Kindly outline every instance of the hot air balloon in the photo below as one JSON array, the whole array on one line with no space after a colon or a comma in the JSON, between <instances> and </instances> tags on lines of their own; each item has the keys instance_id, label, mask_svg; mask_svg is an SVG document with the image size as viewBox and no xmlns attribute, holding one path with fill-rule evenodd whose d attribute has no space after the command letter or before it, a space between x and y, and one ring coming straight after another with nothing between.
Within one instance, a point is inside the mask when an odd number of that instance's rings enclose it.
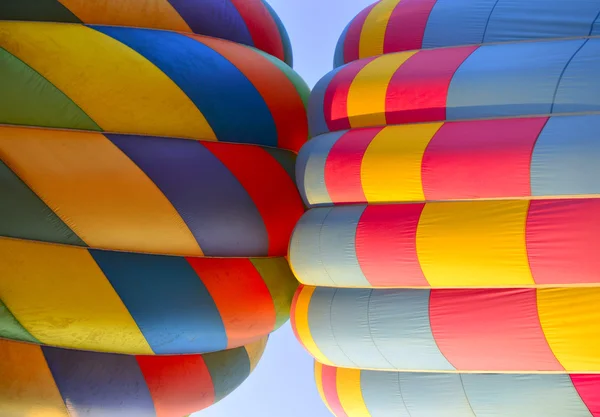
<instances>
[{"instance_id":1,"label":"hot air balloon","mask_svg":"<svg viewBox=\"0 0 600 417\"><path fill-rule=\"evenodd\" d=\"M309 88L292 69L288 37L274 12L264 1L153 1L147 0L98 2L33 0L26 2L4 2L0 8L0 245L0 342L3 358L0 375L10 375L8 384L0 385L0 408L11 417L22 417L38 413L54 417L80 415L182 417L213 404L235 389L257 365L269 334L287 321L292 297L298 285L285 258L291 232L305 208L294 182L295 155L308 137L306 108Z\"/></svg>"},{"instance_id":2,"label":"hot air balloon","mask_svg":"<svg viewBox=\"0 0 600 417\"><path fill-rule=\"evenodd\" d=\"M600 143L597 132L600 122L600 25L600 5L597 1L423 0L380 0L361 12L344 30L335 52L334 69L317 83L309 99L309 128L312 138L300 151L296 168L298 186L309 211L302 216L293 233L289 250L290 266L301 283L292 304L292 324L297 338L316 360L315 377L322 399L337 417L429 416L494 417L600 416L600 291L600 264L595 250L600 244Z\"/></svg>"}]
</instances>

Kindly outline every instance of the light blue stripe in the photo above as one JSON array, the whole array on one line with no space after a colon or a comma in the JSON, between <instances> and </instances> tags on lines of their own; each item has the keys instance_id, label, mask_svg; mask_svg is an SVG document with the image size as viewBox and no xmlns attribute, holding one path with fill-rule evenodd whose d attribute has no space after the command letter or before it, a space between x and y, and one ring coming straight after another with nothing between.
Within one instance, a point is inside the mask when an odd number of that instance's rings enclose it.
<instances>
[{"instance_id":1,"label":"light blue stripe","mask_svg":"<svg viewBox=\"0 0 600 417\"><path fill-rule=\"evenodd\" d=\"M452 120L548 114L551 110L555 90L565 66L584 42L583 40L536 42L513 44L505 44L482 46L469 56L456 72L450 84L447 102L447 119Z\"/></svg>"},{"instance_id":2,"label":"light blue stripe","mask_svg":"<svg viewBox=\"0 0 600 417\"><path fill-rule=\"evenodd\" d=\"M600 36L600 15L599 15L592 28L590 34L592 36Z\"/></svg>"},{"instance_id":3,"label":"light blue stripe","mask_svg":"<svg viewBox=\"0 0 600 417\"><path fill-rule=\"evenodd\" d=\"M296 225L290 241L289 254L289 258L290 264L294 273L300 282L309 285L323 286L335 285L335 283L328 274L323 264L321 257L319 240L320 236L321 227L326 217L329 215L332 208L316 208L308 211L303 215Z\"/></svg>"},{"instance_id":4,"label":"light blue stripe","mask_svg":"<svg viewBox=\"0 0 600 417\"><path fill-rule=\"evenodd\" d=\"M399 373L398 375L404 401L410 413L410 417L427 417L436 416L453 417L476 417L471 408L461 383L461 377L459 374L413 373Z\"/></svg>"},{"instance_id":5,"label":"light blue stripe","mask_svg":"<svg viewBox=\"0 0 600 417\"><path fill-rule=\"evenodd\" d=\"M568 375L557 375L469 374L464 374L462 378L471 406L475 410L477 417L505 417L509 416L524 417L591 417L590 413L573 386Z\"/></svg>"},{"instance_id":6,"label":"light blue stripe","mask_svg":"<svg viewBox=\"0 0 600 417\"><path fill-rule=\"evenodd\" d=\"M364 402L368 410L372 417L413 417L409 413L404 403L404 399L400 387L399 376L398 372L368 371L363 370L361 373L361 388Z\"/></svg>"},{"instance_id":7,"label":"light blue stripe","mask_svg":"<svg viewBox=\"0 0 600 417\"><path fill-rule=\"evenodd\" d=\"M337 42L334 54L333 68L336 68L340 66L344 65L344 52L346 40L349 29L353 22L353 20L351 20L344 29L340 37Z\"/></svg>"},{"instance_id":8,"label":"light blue stripe","mask_svg":"<svg viewBox=\"0 0 600 417\"><path fill-rule=\"evenodd\" d=\"M308 207L315 207L326 204L333 204L327 189L325 181L325 169L327 158L332 147L342 135L348 131L340 131L318 136L307 142L299 152L296 165L296 181L303 200Z\"/></svg>"},{"instance_id":9,"label":"light blue stripe","mask_svg":"<svg viewBox=\"0 0 600 417\"><path fill-rule=\"evenodd\" d=\"M329 130L326 121L324 111L324 104L325 94L331 81L340 70L346 66L342 66L330 72L319 80L311 92L309 100L308 111L308 119L310 136L316 136L320 134L327 133Z\"/></svg>"},{"instance_id":10,"label":"light blue stripe","mask_svg":"<svg viewBox=\"0 0 600 417\"><path fill-rule=\"evenodd\" d=\"M321 229L319 246L323 264L332 280L341 286L356 287L361 287L370 286L369 282L365 276L358 262L356 251L356 232L359 221L367 205L336 206L325 220Z\"/></svg>"},{"instance_id":11,"label":"light blue stripe","mask_svg":"<svg viewBox=\"0 0 600 417\"><path fill-rule=\"evenodd\" d=\"M538 139L532 156L531 169L531 187L533 196L547 196L589 194L600 194L600 115L588 115L584 116L562 117L551 117Z\"/></svg>"},{"instance_id":12,"label":"light blue stripe","mask_svg":"<svg viewBox=\"0 0 600 417\"><path fill-rule=\"evenodd\" d=\"M584 36L589 34L590 28L600 9L600 3L596 0L500 0L492 13L485 36L484 42L495 42L536 39L551 38L562 38Z\"/></svg>"},{"instance_id":13,"label":"light blue stripe","mask_svg":"<svg viewBox=\"0 0 600 417\"><path fill-rule=\"evenodd\" d=\"M487 22L496 0L438 0L432 10L425 31L423 41L423 48L428 48L474 44L480 44L483 38Z\"/></svg>"},{"instance_id":14,"label":"light blue stripe","mask_svg":"<svg viewBox=\"0 0 600 417\"><path fill-rule=\"evenodd\" d=\"M579 112L600 111L600 39L590 39L573 58L569 64L562 77L556 93L555 103L552 112L556 113Z\"/></svg>"}]
</instances>

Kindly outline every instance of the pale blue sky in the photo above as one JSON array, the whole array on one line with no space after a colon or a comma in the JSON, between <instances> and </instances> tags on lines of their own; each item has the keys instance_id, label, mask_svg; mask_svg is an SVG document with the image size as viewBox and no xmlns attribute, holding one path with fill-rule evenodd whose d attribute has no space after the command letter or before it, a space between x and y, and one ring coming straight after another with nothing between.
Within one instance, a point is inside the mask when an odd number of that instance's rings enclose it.
<instances>
[{"instance_id":1,"label":"pale blue sky","mask_svg":"<svg viewBox=\"0 0 600 417\"><path fill-rule=\"evenodd\" d=\"M272 335L263 358L254 372L240 388L219 403L208 409L193 415L193 417L332 417L323 404L316 389L313 376L313 360L296 340L288 323ZM374 2L374 0L268 0L281 18L291 38L294 52L294 68L304 78L311 88L324 75L332 69L333 55L338 38L349 21L363 8Z\"/></svg>"}]
</instances>

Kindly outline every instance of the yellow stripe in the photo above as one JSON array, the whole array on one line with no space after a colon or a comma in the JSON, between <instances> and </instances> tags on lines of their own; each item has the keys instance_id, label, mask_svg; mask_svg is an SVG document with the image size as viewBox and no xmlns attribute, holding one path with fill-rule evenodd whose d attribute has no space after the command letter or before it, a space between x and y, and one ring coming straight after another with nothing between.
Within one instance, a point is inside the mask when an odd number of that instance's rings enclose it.
<instances>
[{"instance_id":1,"label":"yellow stripe","mask_svg":"<svg viewBox=\"0 0 600 417\"><path fill-rule=\"evenodd\" d=\"M352 128L370 126L386 125L386 96L389 83L394 74L403 63L417 52L412 52L404 52L386 55L379 57L368 64L360 71L352 82L349 91L347 105L349 121Z\"/></svg>"},{"instance_id":2,"label":"yellow stripe","mask_svg":"<svg viewBox=\"0 0 600 417\"><path fill-rule=\"evenodd\" d=\"M69 417L70 415L66 408L40 347L35 345L15 342L0 339L0 415L8 417Z\"/></svg>"},{"instance_id":3,"label":"yellow stripe","mask_svg":"<svg viewBox=\"0 0 600 417\"><path fill-rule=\"evenodd\" d=\"M267 342L268 338L264 337L257 341L249 344L244 347L248 355L250 364L250 373L255 369L263 354L266 347Z\"/></svg>"},{"instance_id":4,"label":"yellow stripe","mask_svg":"<svg viewBox=\"0 0 600 417\"><path fill-rule=\"evenodd\" d=\"M417 253L425 276L432 287L455 286L480 286L529 285L534 283L529 266L525 242L525 225L529 201L478 201L476 202L459 202L429 203L424 207L417 233Z\"/></svg>"},{"instance_id":5,"label":"yellow stripe","mask_svg":"<svg viewBox=\"0 0 600 417\"><path fill-rule=\"evenodd\" d=\"M311 299L316 287L304 286L301 291L297 299L295 311L291 312L294 314L296 328L300 341L313 357L323 364L332 365L332 364L318 348L312 336L309 325L308 314Z\"/></svg>"},{"instance_id":6,"label":"yellow stripe","mask_svg":"<svg viewBox=\"0 0 600 417\"><path fill-rule=\"evenodd\" d=\"M362 58L380 55L384 53L384 44L387 27L391 16L394 10L402 0L382 0L372 9L364 23L361 33L359 43L359 57Z\"/></svg>"},{"instance_id":7,"label":"yellow stripe","mask_svg":"<svg viewBox=\"0 0 600 417\"><path fill-rule=\"evenodd\" d=\"M107 351L135 354L152 354L150 347L123 303L86 249L4 238L0 239L0 297L24 328L44 344L84 350Z\"/></svg>"},{"instance_id":8,"label":"yellow stripe","mask_svg":"<svg viewBox=\"0 0 600 417\"><path fill-rule=\"evenodd\" d=\"M370 417L371 415L365 403L362 392L361 385L361 369L337 368L336 380L337 390L340 402L348 417Z\"/></svg>"},{"instance_id":9,"label":"yellow stripe","mask_svg":"<svg viewBox=\"0 0 600 417\"><path fill-rule=\"evenodd\" d=\"M80 0L58 0L82 21L87 24L102 24L106 25L161 29L184 32L192 32L189 26L167 0L132 0L104 0L100 1Z\"/></svg>"},{"instance_id":10,"label":"yellow stripe","mask_svg":"<svg viewBox=\"0 0 600 417\"><path fill-rule=\"evenodd\" d=\"M4 127L0 127L0 156L23 181L79 236L90 246L98 248L192 256L202 256L202 252L195 238L171 203L141 169L136 165L108 139L99 133Z\"/></svg>"},{"instance_id":11,"label":"yellow stripe","mask_svg":"<svg viewBox=\"0 0 600 417\"><path fill-rule=\"evenodd\" d=\"M325 395L323 384L323 365L317 361L315 361L314 370L315 380L318 392L324 404L333 416L335 413L329 404Z\"/></svg>"},{"instance_id":12,"label":"yellow stripe","mask_svg":"<svg viewBox=\"0 0 600 417\"><path fill-rule=\"evenodd\" d=\"M564 289L542 289L538 291L538 309L543 330L550 346L556 357L566 370L570 372L579 372L600 371L600 288Z\"/></svg>"},{"instance_id":13,"label":"yellow stripe","mask_svg":"<svg viewBox=\"0 0 600 417\"><path fill-rule=\"evenodd\" d=\"M421 201L425 199L422 183L422 161L425 150L442 123L434 123L432 124L424 124L389 126L385 128L376 136L367 149L363 158L361 169L361 179L364 192L369 203L412 201Z\"/></svg>"},{"instance_id":14,"label":"yellow stripe","mask_svg":"<svg viewBox=\"0 0 600 417\"><path fill-rule=\"evenodd\" d=\"M105 131L124 133L147 134L216 140L215 135L205 118L183 91L165 74L145 58L125 45L99 32L81 25L28 22L5 22L0 22L0 45L36 70L76 103Z\"/></svg>"}]
</instances>

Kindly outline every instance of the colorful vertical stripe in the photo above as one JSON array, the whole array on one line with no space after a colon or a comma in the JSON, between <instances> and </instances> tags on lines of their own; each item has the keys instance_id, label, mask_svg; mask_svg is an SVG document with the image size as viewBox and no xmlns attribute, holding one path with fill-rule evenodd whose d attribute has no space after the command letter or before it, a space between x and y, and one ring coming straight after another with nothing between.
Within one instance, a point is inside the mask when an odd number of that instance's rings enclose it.
<instances>
[{"instance_id":1,"label":"colorful vertical stripe","mask_svg":"<svg viewBox=\"0 0 600 417\"><path fill-rule=\"evenodd\" d=\"M79 23L157 29L180 32L189 32L222 39L257 48L292 65L292 57L289 37L279 18L272 8L262 0L207 0L123 0L107 4L82 0L24 0L14 3L3 3L0 7L0 20L41 21L46 22Z\"/></svg>"},{"instance_id":2,"label":"colorful vertical stripe","mask_svg":"<svg viewBox=\"0 0 600 417\"><path fill-rule=\"evenodd\" d=\"M446 415L454 417L494 417L509 416L558 417L568 416L585 417L598 417L600 397L600 374L583 375L579 374L557 375L515 374L460 374L389 372L336 368L315 362L315 382L323 388L323 399L332 410L335 403L341 405L334 414L338 416L357 417L384 417L392 415L403 417L426 415Z\"/></svg>"},{"instance_id":3,"label":"colorful vertical stripe","mask_svg":"<svg viewBox=\"0 0 600 417\"><path fill-rule=\"evenodd\" d=\"M299 290L298 298L306 298L306 302L296 304L291 314L297 322L308 315L306 325L312 338L306 340L300 332L300 340L310 353L316 347L318 356L325 357L328 364L350 368L419 372L520 373L560 374L566 372L587 374L600 372L600 359L597 354L600 344L600 313L597 308L600 297L600 288L487 289L368 289L312 287L303 286Z\"/></svg>"},{"instance_id":4,"label":"colorful vertical stripe","mask_svg":"<svg viewBox=\"0 0 600 417\"><path fill-rule=\"evenodd\" d=\"M3 80L15 94L5 94L0 99L0 123L59 128L72 128L121 133L166 136L265 145L298 151L307 138L306 116L303 100L309 88L296 80L291 69L248 47L206 37L159 30L108 26L89 26L70 24L1 21L0 28L4 35L0 40ZM39 102L40 96L44 101L44 107ZM37 82L31 84L32 75Z\"/></svg>"},{"instance_id":5,"label":"colorful vertical stripe","mask_svg":"<svg viewBox=\"0 0 600 417\"><path fill-rule=\"evenodd\" d=\"M549 0L542 2L535 0L523 0L516 2L509 0L380 0L359 13L341 36L337 44L335 66L337 67L359 59L397 52L434 48L504 42L511 42L591 36L599 34L595 31L600 8L596 2L587 0L573 0L569 2L558 0Z\"/></svg>"},{"instance_id":6,"label":"colorful vertical stripe","mask_svg":"<svg viewBox=\"0 0 600 417\"><path fill-rule=\"evenodd\" d=\"M99 250L5 238L0 238L0 299L2 308L0 337L68 348L131 354L191 354L212 352L252 343L274 331L286 321L297 283L284 258L190 258Z\"/></svg>"},{"instance_id":7,"label":"colorful vertical stripe","mask_svg":"<svg viewBox=\"0 0 600 417\"><path fill-rule=\"evenodd\" d=\"M43 347L0 339L0 353L3 359L0 365L0 407L8 416L41 415L52 417L70 417L78 415L104 415L108 410L113 416L122 417L136 415L159 417L177 417L190 414L210 406L237 388L251 373L264 350L266 339L250 345L230 350L202 355L153 356L133 356Z\"/></svg>"}]
</instances>

